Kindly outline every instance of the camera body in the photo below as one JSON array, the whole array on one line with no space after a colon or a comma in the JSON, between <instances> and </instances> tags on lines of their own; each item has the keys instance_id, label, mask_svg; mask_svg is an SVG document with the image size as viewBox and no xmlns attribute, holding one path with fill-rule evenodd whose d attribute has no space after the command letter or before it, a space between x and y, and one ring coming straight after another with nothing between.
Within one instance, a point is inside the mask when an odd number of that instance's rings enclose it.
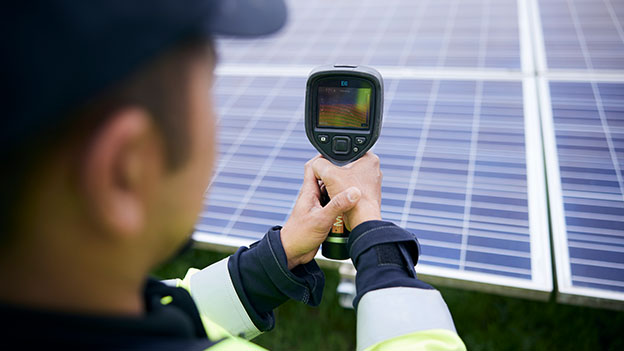
<instances>
[{"instance_id":1,"label":"camera body","mask_svg":"<svg viewBox=\"0 0 624 351\"><path fill-rule=\"evenodd\" d=\"M328 65L315 68L308 77L306 89L305 126L307 136L312 145L328 160L339 167L354 161L365 154L376 142L381 131L383 104L383 80L381 74L373 68L364 66L342 65ZM342 216L338 216L326 240L322 246L322 253L325 257L335 259L349 259L347 244L349 232L345 227Z\"/></svg>"},{"instance_id":2,"label":"camera body","mask_svg":"<svg viewBox=\"0 0 624 351\"><path fill-rule=\"evenodd\" d=\"M305 125L307 137L315 148L327 159L337 165L341 166L356 160L367 152L378 139L382 123L383 99L383 80L379 72L371 67L343 65L328 65L315 68L309 75L306 90Z\"/></svg>"}]
</instances>

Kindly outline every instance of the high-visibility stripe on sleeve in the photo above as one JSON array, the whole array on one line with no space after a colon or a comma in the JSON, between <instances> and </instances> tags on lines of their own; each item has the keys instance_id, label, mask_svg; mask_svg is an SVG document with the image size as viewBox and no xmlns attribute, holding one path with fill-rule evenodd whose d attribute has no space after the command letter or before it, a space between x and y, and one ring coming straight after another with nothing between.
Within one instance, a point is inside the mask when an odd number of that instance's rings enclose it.
<instances>
[{"instance_id":1,"label":"high-visibility stripe on sleeve","mask_svg":"<svg viewBox=\"0 0 624 351\"><path fill-rule=\"evenodd\" d=\"M366 293L359 302L357 313L357 350L362 350L386 340L420 331L439 329L447 330L456 335L454 324L447 306L439 292L433 289L424 289L400 287L375 290Z\"/></svg>"},{"instance_id":2,"label":"high-visibility stripe on sleeve","mask_svg":"<svg viewBox=\"0 0 624 351\"><path fill-rule=\"evenodd\" d=\"M365 349L365 351L397 351L401 350L420 351L466 351L466 347L460 337L454 332L444 329L434 329L432 330L420 331L402 335L391 339L385 340Z\"/></svg>"},{"instance_id":3,"label":"high-visibility stripe on sleeve","mask_svg":"<svg viewBox=\"0 0 624 351\"><path fill-rule=\"evenodd\" d=\"M219 342L207 349L206 351L267 351L266 349L260 346L243 339L232 337L230 337Z\"/></svg>"},{"instance_id":4,"label":"high-visibility stripe on sleeve","mask_svg":"<svg viewBox=\"0 0 624 351\"><path fill-rule=\"evenodd\" d=\"M241 336L247 339L251 339L261 334L261 333L255 326L246 311L236 292L228 271L228 257L222 260L207 267L200 271L190 272L190 278L184 278L188 282L189 290L197 306L203 321L210 324L213 323L225 329L230 335Z\"/></svg>"}]
</instances>

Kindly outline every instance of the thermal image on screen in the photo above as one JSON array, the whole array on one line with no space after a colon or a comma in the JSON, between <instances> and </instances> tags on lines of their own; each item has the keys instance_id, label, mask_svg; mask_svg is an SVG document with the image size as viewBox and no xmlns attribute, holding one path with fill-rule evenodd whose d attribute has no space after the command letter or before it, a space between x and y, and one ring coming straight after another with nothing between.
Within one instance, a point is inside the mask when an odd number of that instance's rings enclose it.
<instances>
[{"instance_id":1,"label":"thermal image on screen","mask_svg":"<svg viewBox=\"0 0 624 351\"><path fill-rule=\"evenodd\" d=\"M370 109L371 88L348 88L326 87L318 87L318 94L319 114L318 127L358 128L368 128L368 117Z\"/></svg>"}]
</instances>

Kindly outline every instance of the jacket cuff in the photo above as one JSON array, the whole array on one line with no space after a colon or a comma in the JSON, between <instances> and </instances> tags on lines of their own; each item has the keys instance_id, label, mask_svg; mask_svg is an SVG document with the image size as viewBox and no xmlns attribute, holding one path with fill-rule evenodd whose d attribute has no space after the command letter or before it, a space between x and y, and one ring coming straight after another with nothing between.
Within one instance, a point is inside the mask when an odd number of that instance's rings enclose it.
<instances>
[{"instance_id":1,"label":"jacket cuff","mask_svg":"<svg viewBox=\"0 0 624 351\"><path fill-rule=\"evenodd\" d=\"M352 230L349 236L348 243L348 249L354 264L357 268L358 260L363 252L376 245L387 243L401 243L405 248L405 254L409 255L413 263L412 267L416 265L418 258L420 249L419 244L415 236L411 233L401 228L390 222L378 220L375 220L362 223Z\"/></svg>"},{"instance_id":2,"label":"jacket cuff","mask_svg":"<svg viewBox=\"0 0 624 351\"><path fill-rule=\"evenodd\" d=\"M357 270L356 279L356 289L357 293L353 303L356 310L360 300L367 292L386 288L401 287L408 287L424 289L433 289L431 286L417 279L415 268L419 254L419 246L416 237L411 233L389 222L381 221L367 221L354 228L349 237L348 247L353 263Z\"/></svg>"},{"instance_id":3,"label":"jacket cuff","mask_svg":"<svg viewBox=\"0 0 624 351\"><path fill-rule=\"evenodd\" d=\"M319 306L324 286L324 275L314 260L306 264L295 267L292 271L288 269L286 255L281 242L280 233L281 227L277 226L272 228L261 240L252 244L250 248L242 247L230 258L228 265L233 284L239 296L249 315L258 329L264 331L272 329L274 325L273 309L277 307L289 299L294 299L312 306Z\"/></svg>"}]
</instances>

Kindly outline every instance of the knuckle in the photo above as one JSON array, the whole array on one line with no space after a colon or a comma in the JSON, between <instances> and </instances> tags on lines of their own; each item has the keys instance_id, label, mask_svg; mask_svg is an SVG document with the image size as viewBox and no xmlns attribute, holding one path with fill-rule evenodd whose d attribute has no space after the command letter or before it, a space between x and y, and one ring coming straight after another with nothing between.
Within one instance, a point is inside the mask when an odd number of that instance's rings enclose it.
<instances>
[{"instance_id":1,"label":"knuckle","mask_svg":"<svg viewBox=\"0 0 624 351\"><path fill-rule=\"evenodd\" d=\"M371 153L372 157L372 160L375 165L379 165L380 161L379 156L375 155L377 154Z\"/></svg>"}]
</instances>

